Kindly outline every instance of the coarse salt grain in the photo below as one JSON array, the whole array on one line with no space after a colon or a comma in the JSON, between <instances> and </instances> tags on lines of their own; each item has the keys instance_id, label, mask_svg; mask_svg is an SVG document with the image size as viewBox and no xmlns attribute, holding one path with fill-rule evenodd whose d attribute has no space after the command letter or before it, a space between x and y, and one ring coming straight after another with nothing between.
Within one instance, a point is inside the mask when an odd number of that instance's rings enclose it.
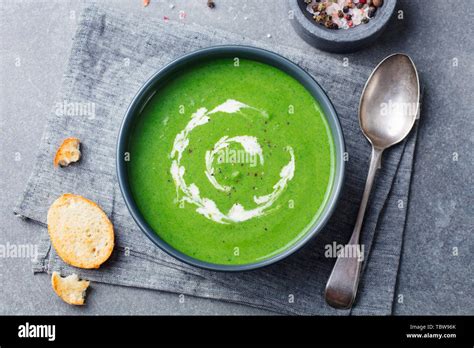
<instances>
[{"instance_id":1,"label":"coarse salt grain","mask_svg":"<svg viewBox=\"0 0 474 348\"><path fill-rule=\"evenodd\" d=\"M325 0L313 0L307 4L307 11L312 14L314 19L318 16L323 16L316 22L322 25L333 23L338 26L335 28L346 29L359 25L363 23L364 18L369 19L368 12L369 14L369 5L366 0L364 3L359 0L339 0L335 1ZM352 8L351 6L341 19L339 16L339 11L342 11L348 4L352 3ZM326 6L325 11L322 15L320 11L314 10L322 4ZM361 3L363 5L361 9L357 8L357 4ZM345 16L350 15L351 20ZM330 20L328 16L332 16Z\"/></svg>"}]
</instances>

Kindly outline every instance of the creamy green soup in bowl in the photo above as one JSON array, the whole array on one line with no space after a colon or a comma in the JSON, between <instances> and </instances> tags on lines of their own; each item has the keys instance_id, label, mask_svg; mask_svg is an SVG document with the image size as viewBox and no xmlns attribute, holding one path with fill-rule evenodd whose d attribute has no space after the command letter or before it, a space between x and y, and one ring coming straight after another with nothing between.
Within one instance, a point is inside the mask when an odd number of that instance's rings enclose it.
<instances>
[{"instance_id":1,"label":"creamy green soup in bowl","mask_svg":"<svg viewBox=\"0 0 474 348\"><path fill-rule=\"evenodd\" d=\"M342 187L344 172L344 140L335 109L322 89L311 76L295 64L280 55L258 48L243 46L216 46L190 53L172 62L153 76L138 92L127 111L119 133L117 149L117 168L119 184L127 207L142 231L162 250L189 264L213 270L238 271L260 268L280 260L296 251L321 230L333 212Z\"/></svg>"}]
</instances>

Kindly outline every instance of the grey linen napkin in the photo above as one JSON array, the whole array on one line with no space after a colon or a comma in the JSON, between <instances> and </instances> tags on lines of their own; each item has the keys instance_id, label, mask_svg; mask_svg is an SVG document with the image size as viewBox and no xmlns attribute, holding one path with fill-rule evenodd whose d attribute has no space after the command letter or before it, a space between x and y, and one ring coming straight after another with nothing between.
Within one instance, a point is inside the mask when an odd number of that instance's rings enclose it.
<instances>
[{"instance_id":1,"label":"grey linen napkin","mask_svg":"<svg viewBox=\"0 0 474 348\"><path fill-rule=\"evenodd\" d=\"M337 311L326 305L323 297L324 287L336 259L325 257L325 246L334 242L345 243L350 236L364 186L370 155L370 146L359 130L357 108L360 94L371 69L354 65L343 66L339 59L323 55L307 55L291 48L258 43L233 34L189 24L167 22L157 19L144 19L139 16L93 5L85 9L80 22L58 100L48 118L35 168L14 213L44 225L49 205L62 193L69 192L80 194L98 203L107 213L115 226L116 246L111 258L98 270L75 269L62 261L51 246L45 228L42 234L38 258L34 265L34 272L60 271L63 275L75 272L89 280L120 285L153 289L241 303L285 314L319 314L323 315L376 314L386 315L391 313L404 229L416 134L412 132L409 139L386 152L369 205L362 234L366 259L358 301L352 310ZM119 126L129 103L142 84L156 71L172 60L187 52L216 44L247 44L273 50L294 61L315 77L330 96L339 114L346 141L348 157L345 187L338 208L325 229L302 250L281 262L260 270L236 274L206 271L182 263L167 255L154 246L136 226L124 205L115 175L115 145ZM78 136L84 145L82 161L67 168L54 169L51 160L62 139L71 136ZM83 110L77 109L70 114L67 107L83 105Z\"/></svg>"}]
</instances>

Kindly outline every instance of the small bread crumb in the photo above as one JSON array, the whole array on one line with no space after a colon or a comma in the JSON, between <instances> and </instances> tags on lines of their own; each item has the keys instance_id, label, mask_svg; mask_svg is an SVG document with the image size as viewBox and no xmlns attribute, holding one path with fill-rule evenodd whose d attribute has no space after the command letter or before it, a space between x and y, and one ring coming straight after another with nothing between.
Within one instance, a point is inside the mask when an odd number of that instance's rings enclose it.
<instances>
[{"instance_id":1,"label":"small bread crumb","mask_svg":"<svg viewBox=\"0 0 474 348\"><path fill-rule=\"evenodd\" d=\"M70 164L79 161L81 156L80 147L80 139L73 137L65 139L57 151L54 160L54 166L57 167L58 165L62 167L68 166Z\"/></svg>"},{"instance_id":2,"label":"small bread crumb","mask_svg":"<svg viewBox=\"0 0 474 348\"><path fill-rule=\"evenodd\" d=\"M53 289L58 296L64 301L69 304L74 305L84 305L85 299L86 291L90 284L90 282L86 280L79 280L78 275L74 274L68 276L64 278L60 276L59 272L53 272L51 280Z\"/></svg>"}]
</instances>

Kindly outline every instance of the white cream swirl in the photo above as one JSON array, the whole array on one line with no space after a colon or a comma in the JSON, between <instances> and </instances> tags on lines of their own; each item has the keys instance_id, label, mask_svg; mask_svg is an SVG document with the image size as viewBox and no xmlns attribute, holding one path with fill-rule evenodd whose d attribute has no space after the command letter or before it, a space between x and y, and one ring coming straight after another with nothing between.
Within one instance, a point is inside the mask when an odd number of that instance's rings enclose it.
<instances>
[{"instance_id":1,"label":"white cream swirl","mask_svg":"<svg viewBox=\"0 0 474 348\"><path fill-rule=\"evenodd\" d=\"M191 119L183 130L176 135L170 156L172 160L170 171L177 190L177 197L176 202L186 202L197 206L196 212L213 221L224 224L241 222L264 215L282 193L294 176L295 170L295 158L293 149L288 145L286 149L290 155L290 161L280 170L280 178L273 188L271 193L261 196L254 196L253 200L257 206L248 210L241 204L237 202L232 206L226 214L221 211L213 200L202 196L199 188L193 183L188 185L184 178L186 169L181 163L182 155L189 144L189 136L193 129L207 123L212 115L220 112L225 114L232 115L246 108L256 110L263 118L269 118L266 112L232 99L227 100L210 111L203 107L199 108L196 112L191 115ZM231 142L239 143L247 153L259 157L261 165L264 161L262 149L256 137L245 135L233 137L224 136L216 143L212 151L207 151L205 158L206 167L205 174L213 186L217 189L226 192L230 191L230 187L221 184L215 179L213 166L214 158L217 152L229 146Z\"/></svg>"}]
</instances>

